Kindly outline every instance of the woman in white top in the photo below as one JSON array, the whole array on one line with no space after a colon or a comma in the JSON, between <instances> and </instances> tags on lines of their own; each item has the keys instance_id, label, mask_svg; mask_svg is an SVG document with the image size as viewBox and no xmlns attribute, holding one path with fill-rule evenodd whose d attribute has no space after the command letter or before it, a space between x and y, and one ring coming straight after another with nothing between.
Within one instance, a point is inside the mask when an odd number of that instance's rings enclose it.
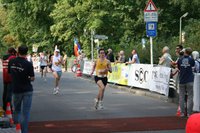
<instances>
[{"instance_id":1,"label":"woman in white top","mask_svg":"<svg viewBox=\"0 0 200 133\"><path fill-rule=\"evenodd\" d=\"M60 50L58 49L57 48L54 52L54 55L52 57L52 65L53 75L55 79L55 86L53 94L58 94L59 90L59 83L62 73L63 58L62 57L60 54Z\"/></svg>"}]
</instances>

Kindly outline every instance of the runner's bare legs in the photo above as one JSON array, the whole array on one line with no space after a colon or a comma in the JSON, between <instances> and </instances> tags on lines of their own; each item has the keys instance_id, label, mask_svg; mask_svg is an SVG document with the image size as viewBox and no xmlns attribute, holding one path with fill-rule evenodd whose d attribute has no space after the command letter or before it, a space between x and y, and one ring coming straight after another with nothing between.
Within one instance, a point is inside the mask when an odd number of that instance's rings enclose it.
<instances>
[{"instance_id":1,"label":"runner's bare legs","mask_svg":"<svg viewBox=\"0 0 200 133\"><path fill-rule=\"evenodd\" d=\"M98 87L99 87L99 91L97 97L98 101L102 101L104 96L105 87L102 81L100 79L97 83Z\"/></svg>"}]
</instances>

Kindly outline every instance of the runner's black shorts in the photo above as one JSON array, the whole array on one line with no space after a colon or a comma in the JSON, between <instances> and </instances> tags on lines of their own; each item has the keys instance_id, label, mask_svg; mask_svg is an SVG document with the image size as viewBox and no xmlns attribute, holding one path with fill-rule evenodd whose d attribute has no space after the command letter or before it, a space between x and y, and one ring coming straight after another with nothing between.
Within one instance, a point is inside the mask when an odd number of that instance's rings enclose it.
<instances>
[{"instance_id":1,"label":"runner's black shorts","mask_svg":"<svg viewBox=\"0 0 200 133\"><path fill-rule=\"evenodd\" d=\"M40 67L42 70L46 67L48 66L40 66Z\"/></svg>"},{"instance_id":2,"label":"runner's black shorts","mask_svg":"<svg viewBox=\"0 0 200 133\"><path fill-rule=\"evenodd\" d=\"M95 76L94 78L96 83L100 80L103 82L104 86L106 86L108 81L107 77L101 77Z\"/></svg>"}]
</instances>

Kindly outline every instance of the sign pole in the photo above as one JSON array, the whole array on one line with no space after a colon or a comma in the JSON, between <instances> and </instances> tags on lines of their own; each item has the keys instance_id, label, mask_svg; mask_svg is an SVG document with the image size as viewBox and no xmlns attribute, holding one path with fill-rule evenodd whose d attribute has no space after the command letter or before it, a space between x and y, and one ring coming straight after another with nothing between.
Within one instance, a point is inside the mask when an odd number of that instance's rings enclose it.
<instances>
[{"instance_id":1,"label":"sign pole","mask_svg":"<svg viewBox=\"0 0 200 133\"><path fill-rule=\"evenodd\" d=\"M144 10L144 20L146 23L146 32L148 37L150 37L150 60L152 66L153 64L153 37L157 36L157 26L158 18L158 14L157 10L158 10L156 6L155 5L152 0L149 0L147 5L146 6Z\"/></svg>"},{"instance_id":2,"label":"sign pole","mask_svg":"<svg viewBox=\"0 0 200 133\"><path fill-rule=\"evenodd\" d=\"M150 37L150 48L151 60L151 65L153 65L153 39L154 38Z\"/></svg>"},{"instance_id":3,"label":"sign pole","mask_svg":"<svg viewBox=\"0 0 200 133\"><path fill-rule=\"evenodd\" d=\"M93 53L94 50L94 43L93 45L94 40L93 35L94 37L94 32L95 31L91 30L91 58L93 62L94 58L94 54L93 56L94 52Z\"/></svg>"}]
</instances>

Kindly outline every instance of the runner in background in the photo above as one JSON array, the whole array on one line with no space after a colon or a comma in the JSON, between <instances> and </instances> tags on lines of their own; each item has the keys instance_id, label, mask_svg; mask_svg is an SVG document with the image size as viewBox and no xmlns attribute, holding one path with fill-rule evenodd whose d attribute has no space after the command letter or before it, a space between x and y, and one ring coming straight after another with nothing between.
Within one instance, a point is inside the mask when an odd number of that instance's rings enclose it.
<instances>
[{"instance_id":1,"label":"runner in background","mask_svg":"<svg viewBox=\"0 0 200 133\"><path fill-rule=\"evenodd\" d=\"M41 78L44 78L44 81L46 81L47 65L48 61L47 55L46 57L45 52L42 52L41 51L39 60L40 64L39 62L40 66Z\"/></svg>"},{"instance_id":2,"label":"runner in background","mask_svg":"<svg viewBox=\"0 0 200 133\"><path fill-rule=\"evenodd\" d=\"M60 51L59 49L55 49L54 54L52 57L52 65L53 75L55 79L55 86L53 94L58 94L60 89L59 87L60 79L62 75L62 71L63 59L61 55L60 56Z\"/></svg>"},{"instance_id":3,"label":"runner in background","mask_svg":"<svg viewBox=\"0 0 200 133\"><path fill-rule=\"evenodd\" d=\"M48 56L48 64L49 72L53 72L52 67L52 56L55 54L49 53Z\"/></svg>"},{"instance_id":4,"label":"runner in background","mask_svg":"<svg viewBox=\"0 0 200 133\"><path fill-rule=\"evenodd\" d=\"M32 58L34 70L37 71L39 71L39 65L38 67L39 61L39 55L38 57L37 53L34 53Z\"/></svg>"},{"instance_id":5,"label":"runner in background","mask_svg":"<svg viewBox=\"0 0 200 133\"><path fill-rule=\"evenodd\" d=\"M91 74L92 75L95 70L96 72L96 74L94 78L99 88L99 91L97 97L93 100L95 100L95 109L103 109L103 103L102 105L105 90L107 83L108 79L107 78L108 71L111 72L112 72L111 64L109 60L106 59L105 54L105 50L103 49L99 49L99 58L95 61Z\"/></svg>"},{"instance_id":6,"label":"runner in background","mask_svg":"<svg viewBox=\"0 0 200 133\"><path fill-rule=\"evenodd\" d=\"M64 66L64 72L68 71L67 70L67 55L68 54L64 53L63 61L64 65L63 68Z\"/></svg>"}]
</instances>

